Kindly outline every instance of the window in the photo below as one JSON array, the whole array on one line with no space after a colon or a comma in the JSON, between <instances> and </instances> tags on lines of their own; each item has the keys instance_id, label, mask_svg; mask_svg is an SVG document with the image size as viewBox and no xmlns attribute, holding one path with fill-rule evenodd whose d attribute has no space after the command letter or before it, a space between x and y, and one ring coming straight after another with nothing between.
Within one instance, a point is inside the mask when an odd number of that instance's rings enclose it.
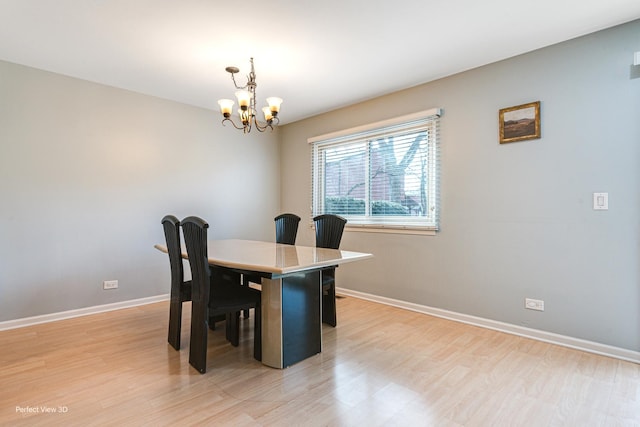
<instances>
[{"instance_id":1,"label":"window","mask_svg":"<svg viewBox=\"0 0 640 427\"><path fill-rule=\"evenodd\" d=\"M438 137L440 108L309 139L312 146L312 216L327 213L341 215L348 219L347 227L361 227L374 231L385 229L434 231L438 230Z\"/></svg>"}]
</instances>

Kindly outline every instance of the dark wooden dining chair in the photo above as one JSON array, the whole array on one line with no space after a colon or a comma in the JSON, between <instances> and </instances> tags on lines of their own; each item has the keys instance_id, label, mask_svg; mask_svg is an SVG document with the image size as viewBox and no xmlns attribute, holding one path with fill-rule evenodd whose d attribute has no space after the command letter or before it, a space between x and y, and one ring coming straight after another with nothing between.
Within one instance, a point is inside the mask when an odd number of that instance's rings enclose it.
<instances>
[{"instance_id":1,"label":"dark wooden dining chair","mask_svg":"<svg viewBox=\"0 0 640 427\"><path fill-rule=\"evenodd\" d=\"M189 363L201 373L206 373L207 341L209 318L225 314L226 338L236 347L239 343L239 318L241 310L254 308L254 358L261 361L261 293L249 287L239 286L239 282L233 282L222 268L211 268L208 262L207 235L208 223L200 218L191 216L183 219L182 226L192 277L192 312Z\"/></svg>"},{"instance_id":2,"label":"dark wooden dining chair","mask_svg":"<svg viewBox=\"0 0 640 427\"><path fill-rule=\"evenodd\" d=\"M331 214L323 214L313 218L315 224L316 236L316 247L335 249L339 249L340 244L344 228L347 222L346 218ZM335 279L335 266L322 270L322 285L323 289L322 310L322 321L334 327L337 325L336 304Z\"/></svg>"},{"instance_id":3,"label":"dark wooden dining chair","mask_svg":"<svg viewBox=\"0 0 640 427\"><path fill-rule=\"evenodd\" d=\"M291 245L295 245L300 217L291 213L284 213L274 217L276 233L276 243L279 243Z\"/></svg>"},{"instance_id":4,"label":"dark wooden dining chair","mask_svg":"<svg viewBox=\"0 0 640 427\"><path fill-rule=\"evenodd\" d=\"M174 349L179 350L181 337L182 310L183 302L191 300L191 291L192 281L184 281L183 259L181 255L180 230L180 222L174 215L166 215L161 222L163 226L170 264L171 278L170 301L168 336L168 341Z\"/></svg>"}]
</instances>

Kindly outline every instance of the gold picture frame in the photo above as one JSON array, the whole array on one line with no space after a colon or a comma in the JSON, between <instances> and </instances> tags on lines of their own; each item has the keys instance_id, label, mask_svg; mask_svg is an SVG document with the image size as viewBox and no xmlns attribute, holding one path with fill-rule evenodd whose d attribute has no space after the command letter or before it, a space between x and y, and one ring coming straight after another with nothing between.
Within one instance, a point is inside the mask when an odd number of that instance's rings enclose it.
<instances>
[{"instance_id":1,"label":"gold picture frame","mask_svg":"<svg viewBox=\"0 0 640 427\"><path fill-rule=\"evenodd\" d=\"M499 116L500 144L541 138L540 115L540 101L534 102L506 108L499 110Z\"/></svg>"}]
</instances>

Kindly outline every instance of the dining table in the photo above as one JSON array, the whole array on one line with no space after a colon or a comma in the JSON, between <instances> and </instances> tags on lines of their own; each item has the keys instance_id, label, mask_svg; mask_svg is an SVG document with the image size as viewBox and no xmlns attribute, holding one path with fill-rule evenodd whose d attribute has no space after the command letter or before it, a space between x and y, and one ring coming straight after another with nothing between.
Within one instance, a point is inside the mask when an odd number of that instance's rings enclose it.
<instances>
[{"instance_id":1,"label":"dining table","mask_svg":"<svg viewBox=\"0 0 640 427\"><path fill-rule=\"evenodd\" d=\"M369 253L295 245L291 245L262 241L234 239L212 240L207 242L208 262L211 267L221 268L238 275L247 274L253 277L260 276L261 282L262 363L273 368L285 368L321 352L322 348L322 281L323 269L335 267L341 264L364 260L374 257ZM162 244L156 244L155 248L166 253L168 248ZM188 259L187 251L183 249L182 258ZM206 312L198 318L207 319ZM194 346L202 349L206 351L205 346ZM207 325L196 325L201 328Z\"/></svg>"}]
</instances>

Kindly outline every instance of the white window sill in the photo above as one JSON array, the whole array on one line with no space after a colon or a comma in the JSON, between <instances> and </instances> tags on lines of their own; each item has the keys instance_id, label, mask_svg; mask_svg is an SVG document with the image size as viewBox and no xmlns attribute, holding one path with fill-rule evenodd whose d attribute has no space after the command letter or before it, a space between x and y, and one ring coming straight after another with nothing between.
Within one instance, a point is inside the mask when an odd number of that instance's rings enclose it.
<instances>
[{"instance_id":1,"label":"white window sill","mask_svg":"<svg viewBox=\"0 0 640 427\"><path fill-rule=\"evenodd\" d=\"M345 232L357 232L376 233L399 234L422 235L435 236L437 232L436 230L427 228L406 226L383 226L361 225L346 224L345 228Z\"/></svg>"},{"instance_id":2,"label":"white window sill","mask_svg":"<svg viewBox=\"0 0 640 427\"><path fill-rule=\"evenodd\" d=\"M376 233L396 234L415 235L435 236L437 234L437 230L431 228L421 227L401 226L361 224L346 223L344 230L346 232L353 232ZM312 221L309 225L310 229L315 229L315 225Z\"/></svg>"}]
</instances>

